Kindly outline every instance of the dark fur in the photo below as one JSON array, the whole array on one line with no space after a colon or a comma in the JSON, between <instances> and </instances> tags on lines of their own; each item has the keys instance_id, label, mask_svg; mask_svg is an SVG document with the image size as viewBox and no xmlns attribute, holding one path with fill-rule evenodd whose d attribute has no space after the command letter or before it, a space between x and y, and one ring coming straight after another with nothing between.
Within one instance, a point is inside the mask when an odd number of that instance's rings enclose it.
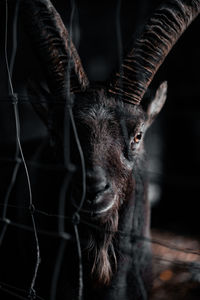
<instances>
[{"instance_id":1,"label":"dark fur","mask_svg":"<svg viewBox=\"0 0 200 300\"><path fill-rule=\"evenodd\" d=\"M120 249L119 244L119 228L127 234L133 234L140 235L144 234L148 225L148 209L144 202L145 198L144 182L140 183L141 180L145 180L142 174L144 168L143 163L144 159L142 142L138 150L130 152L129 145L130 137L135 134L139 125L145 122L145 113L140 107L127 104L120 102L113 98L108 98L104 91L100 90L99 92L94 92L86 96L81 95L75 99L74 113L77 125L78 131L86 161L86 169L90 169L97 165L104 169L107 177L112 186L112 194L110 197L117 195L117 199L111 210L98 217L92 217L88 220L101 228L101 231L88 228L88 249L90 257L93 261L91 271L92 276L96 286L104 286L110 284L113 275L117 272ZM134 218L127 231L124 218L126 214L126 209L130 209L130 205L134 212ZM120 156L128 162L134 163L130 169L121 161ZM140 197L140 203L129 204L128 202L136 201ZM121 124L124 124L126 133L124 134ZM88 219L88 216L83 213L82 217Z\"/></svg>"},{"instance_id":2,"label":"dark fur","mask_svg":"<svg viewBox=\"0 0 200 300\"><path fill-rule=\"evenodd\" d=\"M83 256L84 293L87 300L95 298L100 300L105 299L132 299L132 294L137 299L145 299L146 291L151 281L151 248L140 238L149 235L149 209L146 194L146 187L147 183L143 140L131 149L130 142L143 124L149 123L147 113L141 107L129 104L110 96L104 89L78 94L74 100L73 111L79 137L85 159L86 171L95 170L97 166L104 170L105 176L111 187L110 192L105 195L105 204L116 198L112 207L107 211L98 215L93 214L87 204L87 195L82 209L80 213L81 226L79 227ZM56 111L52 106L51 120L49 120L51 136L54 140L55 149L63 149L62 143L63 109L61 105ZM70 193L73 199L69 198L67 210L70 218L76 208L73 203L79 203L82 190L82 172L81 167L77 171L73 179ZM77 283L74 272L74 266L71 260L71 254L67 252L65 256L70 258L63 266L64 277L68 283L66 287L66 296L71 295L72 299L76 295ZM71 162L80 167L80 159L76 144L71 133ZM69 249L73 252L76 245L72 244ZM57 156L61 160L60 152L56 150ZM66 230L73 233L71 225ZM91 184L87 182L87 190ZM60 297L62 299L64 291ZM53 127L53 136L51 129Z\"/></svg>"}]
</instances>

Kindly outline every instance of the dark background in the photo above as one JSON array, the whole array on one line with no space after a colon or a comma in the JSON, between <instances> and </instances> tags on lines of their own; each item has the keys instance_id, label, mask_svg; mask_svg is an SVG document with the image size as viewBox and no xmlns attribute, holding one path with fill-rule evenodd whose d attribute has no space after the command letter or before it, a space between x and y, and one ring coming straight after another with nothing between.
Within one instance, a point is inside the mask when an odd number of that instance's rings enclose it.
<instances>
[{"instance_id":1,"label":"dark background","mask_svg":"<svg viewBox=\"0 0 200 300\"><path fill-rule=\"evenodd\" d=\"M191 235L199 233L199 213L200 189L200 113L199 74L200 64L199 56L200 52L199 33L200 21L198 17L180 39L168 56L164 63L161 67L150 87L150 91L154 91L163 80L167 80L169 85L168 98L164 108L147 137L147 151L152 162L156 157L161 166L150 173L151 181L157 184L161 189L160 199L152 208L152 227L171 230ZM91 81L106 81L119 64L120 60L119 53L119 40L117 36L117 24L119 20L117 13L118 1L76 1L76 7L73 22L73 40L76 45L84 67ZM0 203L4 201L6 187L10 179L12 167L4 158L13 157L15 150L15 128L11 104L0 101L0 132L1 174ZM161 1L149 1L145 0L129 1L123 0L121 4L120 20L121 28L121 40L124 51L131 38L135 38L141 30L146 19ZM29 77L39 79L43 75L37 60L19 20L18 29L18 48L13 78L14 87L16 91L22 93ZM47 135L45 128L29 104L20 104L21 134L25 154L27 158L31 157L38 145ZM5 11L4 2L0 2L0 87L1 95L8 95L4 51ZM67 25L69 21L71 6L69 1L54 0L53 2ZM9 6L8 39L8 55L10 59L12 49L12 22L14 7L12 2ZM152 147L149 143L158 143Z\"/></svg>"},{"instance_id":2,"label":"dark background","mask_svg":"<svg viewBox=\"0 0 200 300\"><path fill-rule=\"evenodd\" d=\"M146 147L149 158L149 174L151 185L158 189L153 195L158 201L152 205L152 228L163 229L190 236L199 235L200 165L200 95L199 91L200 47L199 38L200 18L197 18L180 39L168 56L155 77L147 93L153 94L155 90L163 80L167 80L169 88L167 101L162 111L146 137ZM94 1L76 1L76 7L73 22L73 40L77 48L90 81L106 81L114 70L119 66L120 58L120 42L124 51L131 39L136 37L142 29L145 21L160 1L138 0L129 1L121 0L120 18L117 12L120 2L115 0L101 1ZM60 179L60 168L49 168L42 162L38 158L47 139L47 130L28 101L18 104L20 118L22 146L30 175L34 203L38 209L51 213L57 214L57 206L59 201ZM13 172L16 140L13 106L7 98L8 94L8 78L5 61L5 1L0 1L0 211L2 211L6 194L8 190ZM0 249L1 280L14 286L29 288L35 263L35 242L33 234L25 230L9 226ZM13 81L14 91L25 95L27 83L29 79L43 80L43 73L19 18L17 31L18 35L18 43L16 60L13 75ZM13 221L31 226L29 213L27 208L29 204L27 181L22 164L9 201L7 217ZM42 253L44 269L47 270L45 280L50 285L53 272L52 265L57 254L52 251L52 263L49 267L48 254L52 246L59 245L59 240L48 236L40 235L40 242ZM8 59L10 60L13 47L12 38L12 27L14 15L15 1L8 1L9 5L8 16ZM58 230L58 224L57 219L50 220L44 214L40 219L36 213L37 227L49 232ZM70 1L60 0L54 0L53 2L68 26L71 9ZM121 42L117 29L121 24Z\"/></svg>"}]
</instances>

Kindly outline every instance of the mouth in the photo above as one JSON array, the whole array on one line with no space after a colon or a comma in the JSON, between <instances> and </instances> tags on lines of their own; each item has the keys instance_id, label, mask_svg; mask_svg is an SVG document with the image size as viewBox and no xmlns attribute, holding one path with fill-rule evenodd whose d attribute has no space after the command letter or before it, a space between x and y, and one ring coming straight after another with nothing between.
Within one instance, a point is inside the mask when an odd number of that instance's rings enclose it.
<instances>
[{"instance_id":1,"label":"mouth","mask_svg":"<svg viewBox=\"0 0 200 300\"><path fill-rule=\"evenodd\" d=\"M89 214L91 218L92 217L97 217L97 218L103 214L104 214L110 211L115 204L117 199L117 195L113 195L112 191L109 190L109 191L104 192L92 197L88 194L86 194L86 197L84 201L83 206L80 211L85 214ZM74 191L73 195L73 199L74 201L72 202L74 207L77 208L78 208L78 203L77 199L80 199L80 192L78 198L78 191Z\"/></svg>"},{"instance_id":2,"label":"mouth","mask_svg":"<svg viewBox=\"0 0 200 300\"><path fill-rule=\"evenodd\" d=\"M93 210L93 214L98 215L98 214L102 214L108 212L114 205L116 201L116 194L114 197L110 198L110 197L108 198L104 196L100 196L97 198L101 198L95 203L97 204L90 204L91 209Z\"/></svg>"}]
</instances>

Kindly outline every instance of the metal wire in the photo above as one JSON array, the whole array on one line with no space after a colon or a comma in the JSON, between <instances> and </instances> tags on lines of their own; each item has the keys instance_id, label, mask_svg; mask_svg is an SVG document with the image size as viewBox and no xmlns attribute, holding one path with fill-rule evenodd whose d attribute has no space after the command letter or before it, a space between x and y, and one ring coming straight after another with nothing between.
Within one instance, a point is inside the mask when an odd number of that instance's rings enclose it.
<instances>
[{"instance_id":1,"label":"metal wire","mask_svg":"<svg viewBox=\"0 0 200 300\"><path fill-rule=\"evenodd\" d=\"M79 139L73 115L73 112L70 105L68 105L69 113L73 131L75 138L81 161L82 175L82 194L79 206L78 207L72 218L75 234L77 247L78 261L79 271L78 292L78 300L82 300L83 294L83 270L82 257L80 240L79 235L78 226L80 221L80 217L79 213L83 205L85 199L86 191L86 177L85 162L83 153ZM72 26L73 18L75 11L75 0L71 0L72 10L72 12L70 20L70 41L71 43L72 37ZM68 68L68 80L70 77L70 68ZM68 94L70 90L71 89L68 89ZM70 48L70 43L69 45Z\"/></svg>"},{"instance_id":2,"label":"metal wire","mask_svg":"<svg viewBox=\"0 0 200 300\"><path fill-rule=\"evenodd\" d=\"M11 96L5 97L6 101L13 101L13 105L15 118L16 134L16 149L15 158L7 161L16 162L10 183L4 199L4 203L0 203L3 208L2 218L0 220L3 224L3 227L0 238L0 246L7 231L8 225L30 232L33 232L35 237L37 256L35 268L29 293L31 299L44 299L35 294L35 282L37 278L38 269L40 261L40 249L39 245L38 234L49 236L53 238L61 238L60 247L55 265L54 274L52 278L51 300L56 299L57 287L62 263L67 241L71 240L71 236L65 231L65 221L72 222L76 241L79 267L78 300L83 299L83 271L81 246L78 228L79 224L83 224L103 232L125 236L127 235L135 241L142 240L147 243L156 244L166 248L185 253L194 254L200 256L200 252L192 249L178 247L170 243L154 239L147 238L143 236L137 236L120 231L114 232L104 230L100 227L80 217L79 213L81 210L84 202L86 186L85 165L84 158L74 120L72 108L69 104L70 95L66 96L65 110L68 120L65 119L64 128L64 139L65 143L64 148L64 166L60 165L46 164L28 161L24 157L20 139L20 124L18 108L19 98L22 97L21 103L27 103L31 98L21 95L15 95L12 83L12 76L17 48L17 32L15 32L17 25L18 7L19 1L16 2L15 16L13 20L13 49L9 68L8 66L7 47L8 23L8 6L6 1L6 14L5 37L5 54L8 77L9 88ZM52 214L35 208L33 204L30 179L27 165L48 170L63 171L68 171L60 191L59 204L59 209L58 214ZM71 176L70 167L70 152L65 150L70 148L70 136L66 137L65 133L69 130L69 120L71 123L81 161L82 175L83 180L82 184L83 188L81 199L76 211L72 217L65 216L65 202ZM17 176L21 163L24 166L29 190L29 207L17 206L9 204L9 200L11 192L16 181ZM23 209L31 214L32 222L32 227L20 223L14 222L7 218L7 207L12 208ZM58 232L40 230L36 228L34 214L40 214L46 217L58 219ZM20 292L28 295L27 291L0 282L0 289L6 293L19 299L27 299L27 297L20 295ZM119 60L121 63L122 49L122 44L119 18L121 2L122 1L118 0L117 4L116 19L116 24L118 40ZM72 10L70 24L72 23L75 6L72 0ZM70 84L69 78L70 72L70 67L69 65L67 77L68 77L67 84ZM121 124L124 131L124 137L126 134L125 124ZM155 256L155 259L165 261L162 257ZM176 261L167 261L173 264L180 264ZM58 101L54 99L56 104L64 102ZM70 36L71 32L72 25L70 25ZM138 283L143 287L143 282ZM42 102L36 98L35 101ZM138 277L140 280L140 275L138 272ZM142 298L145 299L145 293ZM196 268L199 272L200 268Z\"/></svg>"},{"instance_id":3,"label":"metal wire","mask_svg":"<svg viewBox=\"0 0 200 300\"><path fill-rule=\"evenodd\" d=\"M14 92L12 81L11 74L8 61L7 49L8 29L8 4L7 0L6 0L5 5L5 13L6 17L5 24L5 56L6 66L8 77L9 90L11 94L14 112L15 123L16 131L16 152L15 157L17 161L19 153L22 159L22 160L26 175L29 193L29 208L31 216L34 234L36 245L36 261L35 268L33 276L30 287L30 291L29 293L30 299L35 299L36 295L36 292L34 288L40 262L41 258L40 257L40 250L38 237L35 220L34 215L34 209L32 197L32 193L30 179L29 174L24 156L20 138L20 124L18 106L18 100L17 96ZM14 62L17 49L17 18L19 1L16 2L17 6L15 10L15 17L13 20L13 30L14 28L13 36L14 36L13 40L14 44L12 57L11 62L12 73L13 71ZM7 209L7 203L11 192L14 185L19 167L19 163L17 162L15 167L13 173L11 180L11 183L6 195L4 213L3 217L5 218Z\"/></svg>"},{"instance_id":4,"label":"metal wire","mask_svg":"<svg viewBox=\"0 0 200 300\"><path fill-rule=\"evenodd\" d=\"M22 294L27 295L27 291L23 289L19 288L16 287L11 285L4 282L0 282L0 290L1 290L8 294L18 298L19 299L23 299L27 300L27 296L23 296L18 293L24 293ZM39 299L37 300L43 300L45 299L37 295L35 299L35 300Z\"/></svg>"},{"instance_id":5,"label":"metal wire","mask_svg":"<svg viewBox=\"0 0 200 300\"><path fill-rule=\"evenodd\" d=\"M80 143L77 132L72 109L73 101L70 94L70 77L71 67L70 69L71 58L69 58L66 77L67 89L68 94L66 96L65 110L64 121L64 135L63 139L64 159L64 166L68 172L65 176L63 182L60 193L59 208L59 212L60 216L65 210L66 195L68 188L70 182L71 174L73 167L70 160L70 132L69 134L70 126L71 121L73 131L75 138L77 147L80 154L82 170L83 186L82 196L80 202L79 206L76 211L72 219L76 240L78 253L79 271L78 296L78 300L82 300L83 288L83 272L81 251L79 235L78 230L78 224L74 223L75 218L80 218L78 214L82 207L85 198L86 188L86 184L85 165L84 158ZM64 254L66 245L65 240L62 240L58 252L57 259L55 264L54 273L52 278L51 299L52 300L56 299L56 293L59 275ZM75 2L72 0L71 3L71 9L69 31L70 42L69 43L69 49L72 38L72 27L73 19L75 11ZM60 218L58 226L60 234L65 233L65 218Z\"/></svg>"},{"instance_id":6,"label":"metal wire","mask_svg":"<svg viewBox=\"0 0 200 300\"><path fill-rule=\"evenodd\" d=\"M74 228L76 240L78 254L79 264L79 279L78 288L79 286L78 291L78 300L81 300L83 296L83 272L82 257L80 241L78 228L76 224L74 224Z\"/></svg>"},{"instance_id":7,"label":"metal wire","mask_svg":"<svg viewBox=\"0 0 200 300\"><path fill-rule=\"evenodd\" d=\"M5 57L7 73L8 73L10 92L13 97L14 93L12 82L12 76L15 58L16 57L17 45L17 23L18 19L19 1L17 1L15 9L15 13L13 21L13 25L12 29L13 33L13 46L12 50L10 68L8 67L7 46L8 26L8 5L6 0L6 7L5 5L6 10L5 15L6 13L5 30ZM10 184L9 184L7 192L5 196L5 201L4 199L5 205L3 211L2 217L6 219L7 209L7 205L16 180L17 175L19 170L20 163L19 162L19 147L17 139L16 138L16 142L15 159L16 163L14 168L13 173Z\"/></svg>"}]
</instances>

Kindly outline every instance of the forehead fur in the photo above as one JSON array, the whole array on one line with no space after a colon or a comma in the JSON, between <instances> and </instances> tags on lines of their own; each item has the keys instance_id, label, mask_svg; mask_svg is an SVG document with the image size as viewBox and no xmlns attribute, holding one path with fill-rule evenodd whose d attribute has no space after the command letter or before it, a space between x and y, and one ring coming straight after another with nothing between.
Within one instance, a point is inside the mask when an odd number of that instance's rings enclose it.
<instances>
[{"instance_id":1,"label":"forehead fur","mask_svg":"<svg viewBox=\"0 0 200 300\"><path fill-rule=\"evenodd\" d=\"M137 123L137 121L144 121L146 118L145 114L141 107L141 106L129 104L122 101L122 99L118 99L107 94L107 92L103 89L99 90L80 94L76 97L75 102L74 111L75 115L82 119L95 120L105 120L118 119L116 120L124 119L129 121L133 121Z\"/></svg>"}]
</instances>

